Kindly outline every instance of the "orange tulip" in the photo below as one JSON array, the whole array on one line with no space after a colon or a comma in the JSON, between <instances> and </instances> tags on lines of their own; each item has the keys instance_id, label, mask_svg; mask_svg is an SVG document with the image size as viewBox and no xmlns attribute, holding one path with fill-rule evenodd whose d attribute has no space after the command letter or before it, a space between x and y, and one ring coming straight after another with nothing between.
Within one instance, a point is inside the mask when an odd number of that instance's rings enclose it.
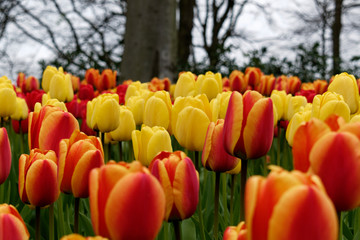
<instances>
[{"instance_id":1,"label":"orange tulip","mask_svg":"<svg viewBox=\"0 0 360 240\"><path fill-rule=\"evenodd\" d=\"M229 78L229 82L231 91L237 91L241 93L244 93L248 88L248 79L246 78L245 80L244 75L241 71L237 70L233 70L230 75Z\"/></svg>"},{"instance_id":2,"label":"orange tulip","mask_svg":"<svg viewBox=\"0 0 360 240\"><path fill-rule=\"evenodd\" d=\"M78 130L75 130L69 139L65 139L61 140L59 148L59 157L58 164L59 168L58 175L59 186L61 191L67 193L72 193L77 198L85 198L89 196L89 177L91 169L101 167L104 163L104 156L102 146L100 140L96 137L92 136L88 136Z\"/></svg>"},{"instance_id":3,"label":"orange tulip","mask_svg":"<svg viewBox=\"0 0 360 240\"><path fill-rule=\"evenodd\" d=\"M224 233L223 240L247 240L247 233L246 226L244 221L242 221L235 227L236 226L231 226L227 227Z\"/></svg>"},{"instance_id":4,"label":"orange tulip","mask_svg":"<svg viewBox=\"0 0 360 240\"><path fill-rule=\"evenodd\" d=\"M98 80L100 77L99 70L93 69L95 68L90 68L89 70L88 68L85 74L85 79L87 83L92 85L95 86L95 84Z\"/></svg>"},{"instance_id":5,"label":"orange tulip","mask_svg":"<svg viewBox=\"0 0 360 240\"><path fill-rule=\"evenodd\" d=\"M24 222L21 216L15 207L11 205L5 204L1 204L0 207L0 239L3 240L11 239L12 240L25 240L29 239L30 235Z\"/></svg>"},{"instance_id":6,"label":"orange tulip","mask_svg":"<svg viewBox=\"0 0 360 240\"><path fill-rule=\"evenodd\" d=\"M40 86L39 81L38 79L33 76L29 76L22 84L21 86L22 92L30 92L34 90L38 90Z\"/></svg>"},{"instance_id":7,"label":"orange tulip","mask_svg":"<svg viewBox=\"0 0 360 240\"><path fill-rule=\"evenodd\" d=\"M318 177L314 175L309 175L296 171L288 172L280 168L274 166L267 178L256 176L250 177L246 185L246 196L245 203L246 211L247 239L252 240L305 240L315 240L322 239L333 240L337 239L338 225L336 212L333 204L327 195Z\"/></svg>"},{"instance_id":8,"label":"orange tulip","mask_svg":"<svg viewBox=\"0 0 360 240\"><path fill-rule=\"evenodd\" d=\"M21 88L22 88L23 83L25 82L26 76L24 73L20 72L19 71L16 82L18 87Z\"/></svg>"},{"instance_id":9,"label":"orange tulip","mask_svg":"<svg viewBox=\"0 0 360 240\"><path fill-rule=\"evenodd\" d=\"M292 76L288 77L288 79L289 93L291 93L292 95L296 95L294 94L299 91L301 86L301 80L296 76Z\"/></svg>"},{"instance_id":10,"label":"orange tulip","mask_svg":"<svg viewBox=\"0 0 360 240\"><path fill-rule=\"evenodd\" d=\"M225 172L234 169L237 165L239 163L240 159L228 154L225 150L223 142L223 134L224 120L219 118L216 123L212 122L209 125L207 130L206 137L202 153L202 162L203 166L210 170L217 172Z\"/></svg>"},{"instance_id":11,"label":"orange tulip","mask_svg":"<svg viewBox=\"0 0 360 240\"><path fill-rule=\"evenodd\" d=\"M163 151L156 156L155 157L149 167L149 169L154 176L159 180L165 193L166 202L165 221L174 220L182 220L191 217L196 210L199 198L199 178L198 173L195 169L195 167L190 158L188 158L184 152L178 151L172 153Z\"/></svg>"},{"instance_id":12,"label":"orange tulip","mask_svg":"<svg viewBox=\"0 0 360 240\"><path fill-rule=\"evenodd\" d=\"M360 141L357 135L352 133L350 129L338 132L330 132L322 136L314 145L310 153L309 159L310 161L310 167L309 171L318 175L321 179L329 196L333 202L338 212L339 211L347 211L360 206L360 148L359 150ZM358 124L356 128L360 126Z\"/></svg>"},{"instance_id":13,"label":"orange tulip","mask_svg":"<svg viewBox=\"0 0 360 240\"><path fill-rule=\"evenodd\" d=\"M6 128L2 127L4 128L0 128L0 184L4 183L8 176L10 172L11 166L11 151L10 144Z\"/></svg>"},{"instance_id":14,"label":"orange tulip","mask_svg":"<svg viewBox=\"0 0 360 240\"><path fill-rule=\"evenodd\" d=\"M273 104L271 98L263 98L262 95L255 91L247 91L243 96L237 92L233 92L230 98L224 124L224 142L226 151L230 154L241 158L248 159L257 158L266 154L270 148L272 143L274 129L273 120Z\"/></svg>"},{"instance_id":15,"label":"orange tulip","mask_svg":"<svg viewBox=\"0 0 360 240\"><path fill-rule=\"evenodd\" d=\"M29 155L25 154L21 154L19 161L19 184L18 188L20 197L24 203L28 203L34 206L43 207L51 204L56 201L58 197L60 192L58 187L57 174L57 160L55 152L51 150L47 151L42 151L38 149L32 149Z\"/></svg>"},{"instance_id":16,"label":"orange tulip","mask_svg":"<svg viewBox=\"0 0 360 240\"><path fill-rule=\"evenodd\" d=\"M159 231L164 218L166 202L164 192L158 180L150 174L148 170L140 164L140 162L135 161L129 164L122 162L118 164L111 162L99 168L92 170L90 174L90 206L92 223L95 234L110 238L114 240L121 239L154 239Z\"/></svg>"},{"instance_id":17,"label":"orange tulip","mask_svg":"<svg viewBox=\"0 0 360 240\"><path fill-rule=\"evenodd\" d=\"M275 87L276 79L273 75L262 75L260 79L260 83L254 89L263 95L268 96L270 96Z\"/></svg>"},{"instance_id":18,"label":"orange tulip","mask_svg":"<svg viewBox=\"0 0 360 240\"><path fill-rule=\"evenodd\" d=\"M315 80L313 83L315 92L318 94L322 94L326 92L328 87L328 82L325 80Z\"/></svg>"},{"instance_id":19,"label":"orange tulip","mask_svg":"<svg viewBox=\"0 0 360 240\"><path fill-rule=\"evenodd\" d=\"M116 85L116 79L117 71L113 71L110 69L106 69L104 70L103 70L99 78L98 77L96 82L95 80L95 85L99 92L109 89L114 88Z\"/></svg>"},{"instance_id":20,"label":"orange tulip","mask_svg":"<svg viewBox=\"0 0 360 240\"><path fill-rule=\"evenodd\" d=\"M245 76L243 77L247 80L245 80L248 84L248 85L252 87L252 89L256 89L255 88L260 82L261 77L263 74L259 68L255 67L247 67L245 71Z\"/></svg>"},{"instance_id":21,"label":"orange tulip","mask_svg":"<svg viewBox=\"0 0 360 240\"><path fill-rule=\"evenodd\" d=\"M43 106L39 111L31 112L29 115L29 132L28 137L29 149L38 148L42 150L53 150L58 154L59 147L59 143L61 139L70 137L74 130L79 129L79 125L77 120L71 113L65 112L59 108L51 106Z\"/></svg>"}]
</instances>

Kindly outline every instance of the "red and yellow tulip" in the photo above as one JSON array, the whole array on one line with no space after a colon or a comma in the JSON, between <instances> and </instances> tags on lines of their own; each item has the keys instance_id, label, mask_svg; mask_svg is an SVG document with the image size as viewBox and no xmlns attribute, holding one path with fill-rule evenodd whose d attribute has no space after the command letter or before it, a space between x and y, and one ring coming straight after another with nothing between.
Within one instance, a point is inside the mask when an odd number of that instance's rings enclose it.
<instances>
[{"instance_id":1,"label":"red and yellow tulip","mask_svg":"<svg viewBox=\"0 0 360 240\"><path fill-rule=\"evenodd\" d=\"M231 226L227 227L224 233L223 240L247 240L247 231L246 226L244 221L242 221L236 226Z\"/></svg>"},{"instance_id":2,"label":"red and yellow tulip","mask_svg":"<svg viewBox=\"0 0 360 240\"><path fill-rule=\"evenodd\" d=\"M11 205L5 204L0 204L0 239L3 240L11 239L12 240L28 240L30 237L30 235L24 221L23 220L21 216L15 207Z\"/></svg>"},{"instance_id":3,"label":"red and yellow tulip","mask_svg":"<svg viewBox=\"0 0 360 240\"><path fill-rule=\"evenodd\" d=\"M10 144L6 128L2 127L4 128L0 128L0 184L4 183L7 178L9 175L11 167L11 151Z\"/></svg>"},{"instance_id":4,"label":"red and yellow tulip","mask_svg":"<svg viewBox=\"0 0 360 240\"><path fill-rule=\"evenodd\" d=\"M108 89L114 88L116 85L116 79L117 71L113 71L110 69L106 69L104 70L103 70L99 78L95 78L95 87L101 92Z\"/></svg>"}]
</instances>

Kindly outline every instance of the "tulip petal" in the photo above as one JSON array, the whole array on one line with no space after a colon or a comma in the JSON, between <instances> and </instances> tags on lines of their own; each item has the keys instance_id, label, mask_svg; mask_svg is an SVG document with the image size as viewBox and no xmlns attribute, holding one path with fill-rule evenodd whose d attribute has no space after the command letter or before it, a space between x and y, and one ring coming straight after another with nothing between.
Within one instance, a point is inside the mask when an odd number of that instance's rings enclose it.
<instances>
[{"instance_id":1,"label":"tulip petal","mask_svg":"<svg viewBox=\"0 0 360 240\"><path fill-rule=\"evenodd\" d=\"M0 214L0 240L5 240L9 239L14 240L24 240L29 239L29 234L23 222L19 219L13 215L9 214Z\"/></svg>"},{"instance_id":2,"label":"tulip petal","mask_svg":"<svg viewBox=\"0 0 360 240\"><path fill-rule=\"evenodd\" d=\"M7 178L10 172L11 164L11 151L10 144L6 128L0 128L0 184L2 184Z\"/></svg>"}]
</instances>

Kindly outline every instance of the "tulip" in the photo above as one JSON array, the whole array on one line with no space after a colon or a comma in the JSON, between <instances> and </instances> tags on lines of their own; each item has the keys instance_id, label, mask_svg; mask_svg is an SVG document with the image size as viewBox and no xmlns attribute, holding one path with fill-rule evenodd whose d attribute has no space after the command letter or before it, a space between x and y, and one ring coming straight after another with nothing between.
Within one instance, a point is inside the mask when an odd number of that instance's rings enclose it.
<instances>
[{"instance_id":1,"label":"tulip","mask_svg":"<svg viewBox=\"0 0 360 240\"><path fill-rule=\"evenodd\" d=\"M37 207L44 207L51 204L56 201L58 197L60 192L58 187L57 174L57 158L55 152L51 150L47 151L42 151L38 149L32 149L29 155L25 154L21 154L19 161L19 187L18 187L20 199L25 203L30 204Z\"/></svg>"},{"instance_id":2,"label":"tulip","mask_svg":"<svg viewBox=\"0 0 360 240\"><path fill-rule=\"evenodd\" d=\"M28 93L26 93L26 101L30 112L32 112L34 111L34 107L36 103L37 102L41 103L42 101L42 97L44 93L45 95L45 91L41 90L35 90Z\"/></svg>"},{"instance_id":3,"label":"tulip","mask_svg":"<svg viewBox=\"0 0 360 240\"><path fill-rule=\"evenodd\" d=\"M74 130L79 129L79 124L75 117L71 114L60 109L56 107L48 106L44 106L40 108L29 114L29 130L28 137L29 149L38 148L43 151L48 150L53 150L58 154L59 147L59 143L61 139L70 137Z\"/></svg>"},{"instance_id":4,"label":"tulip","mask_svg":"<svg viewBox=\"0 0 360 240\"><path fill-rule=\"evenodd\" d=\"M310 166L309 155L316 141L326 133L330 132L330 129L326 123L318 119L314 118L309 121L299 126L294 135L294 139L297 139L293 142L292 149L293 157L294 169L304 172L307 172Z\"/></svg>"},{"instance_id":5,"label":"tulip","mask_svg":"<svg viewBox=\"0 0 360 240\"><path fill-rule=\"evenodd\" d=\"M97 89L101 92L108 89L113 88L116 86L116 77L117 71L114 71L114 72L110 69L106 69L102 71L100 78L97 78L97 81L95 81L95 85Z\"/></svg>"},{"instance_id":6,"label":"tulip","mask_svg":"<svg viewBox=\"0 0 360 240\"><path fill-rule=\"evenodd\" d=\"M103 149L100 141L97 137L91 136L89 137L78 130L75 130L69 139L64 139L60 141L59 150L58 167L59 165L58 178L60 190L65 193L69 193L73 194L75 198L85 198L89 196L89 192L88 182L90 171L94 168L101 167L104 163Z\"/></svg>"},{"instance_id":7,"label":"tulip","mask_svg":"<svg viewBox=\"0 0 360 240\"><path fill-rule=\"evenodd\" d=\"M284 91L288 94L289 93L288 78L287 76L283 75L277 77L276 82L275 89L280 91Z\"/></svg>"},{"instance_id":8,"label":"tulip","mask_svg":"<svg viewBox=\"0 0 360 240\"><path fill-rule=\"evenodd\" d=\"M157 91L154 95L147 100L145 105L143 117L143 123L146 125L151 127L156 126L160 126L166 128L164 129L169 129L170 125L170 121L171 111L172 105L169 93L165 91Z\"/></svg>"},{"instance_id":9,"label":"tulip","mask_svg":"<svg viewBox=\"0 0 360 240\"><path fill-rule=\"evenodd\" d=\"M289 93L293 95L295 95L295 93L299 91L301 86L301 80L296 76L290 76L288 79Z\"/></svg>"},{"instance_id":10,"label":"tulip","mask_svg":"<svg viewBox=\"0 0 360 240\"><path fill-rule=\"evenodd\" d=\"M183 72L185 73L181 73L177 81L174 93L175 100L178 97L194 96L195 94L195 85L196 83L195 78L193 73L189 72Z\"/></svg>"},{"instance_id":11,"label":"tulip","mask_svg":"<svg viewBox=\"0 0 360 240\"><path fill-rule=\"evenodd\" d=\"M245 159L252 159L260 157L267 153L271 146L274 128L273 127L273 104L271 98L263 98L262 95L255 91L248 91L243 96L237 92L233 92L230 98L228 108L225 119L224 128L224 142L226 151L230 154Z\"/></svg>"},{"instance_id":12,"label":"tulip","mask_svg":"<svg viewBox=\"0 0 360 240\"><path fill-rule=\"evenodd\" d=\"M120 118L120 114L119 99L117 94L106 93L99 96L95 98L87 103L87 111L86 120L89 127L95 130L99 130L101 132L109 132L115 130L119 125Z\"/></svg>"},{"instance_id":13,"label":"tulip","mask_svg":"<svg viewBox=\"0 0 360 240\"><path fill-rule=\"evenodd\" d=\"M130 97L125 103L126 106L132 111L136 125L140 126L143 122L145 106L145 100L140 96L132 96L134 97Z\"/></svg>"},{"instance_id":14,"label":"tulip","mask_svg":"<svg viewBox=\"0 0 360 240\"><path fill-rule=\"evenodd\" d=\"M13 114L15 113L17 104L16 99L16 94L11 83L7 82L2 82L4 83L0 83L0 102L3 104L0 104L0 119L2 118L9 117ZM1 123L1 119L0 121Z\"/></svg>"},{"instance_id":15,"label":"tulip","mask_svg":"<svg viewBox=\"0 0 360 240\"><path fill-rule=\"evenodd\" d=\"M148 166L157 154L162 151L168 151L172 152L171 138L168 132L162 127L156 126L152 128L142 124L141 131L137 130L132 132L132 140L135 159L141 162L143 165Z\"/></svg>"},{"instance_id":16,"label":"tulip","mask_svg":"<svg viewBox=\"0 0 360 240\"><path fill-rule=\"evenodd\" d=\"M64 236L59 240L107 240L107 238L104 238L100 236L90 237L84 237L78 234L72 234Z\"/></svg>"},{"instance_id":17,"label":"tulip","mask_svg":"<svg viewBox=\"0 0 360 240\"><path fill-rule=\"evenodd\" d=\"M217 94L222 92L222 78L220 73L215 74L209 71L204 76L203 74L199 75L195 83L195 95L201 94L205 94L207 97L209 101L210 101L217 96Z\"/></svg>"},{"instance_id":18,"label":"tulip","mask_svg":"<svg viewBox=\"0 0 360 240\"><path fill-rule=\"evenodd\" d=\"M227 227L224 233L223 240L247 240L247 231L246 226L244 221L242 221L235 227L236 226L231 226Z\"/></svg>"},{"instance_id":19,"label":"tulip","mask_svg":"<svg viewBox=\"0 0 360 240\"><path fill-rule=\"evenodd\" d=\"M310 120L312 111L308 109L304 109L296 113L295 114L291 119L286 130L286 138L290 146L293 146L294 138L294 136L297 130L300 126L301 125Z\"/></svg>"},{"instance_id":20,"label":"tulip","mask_svg":"<svg viewBox=\"0 0 360 240\"><path fill-rule=\"evenodd\" d=\"M28 133L28 118L22 121L12 120L12 126L15 132L15 133L19 134L20 132L23 133Z\"/></svg>"},{"instance_id":21,"label":"tulip","mask_svg":"<svg viewBox=\"0 0 360 240\"><path fill-rule=\"evenodd\" d=\"M170 87L171 83L169 78L166 78L160 79L156 77L154 77L150 82L149 86L149 90L154 91L154 92L163 90L168 91L170 90Z\"/></svg>"},{"instance_id":22,"label":"tulip","mask_svg":"<svg viewBox=\"0 0 360 240\"><path fill-rule=\"evenodd\" d=\"M10 115L11 119L19 121L24 120L28 118L28 114L29 110L26 102L25 99L18 97L16 99L16 110L11 116Z\"/></svg>"},{"instance_id":23,"label":"tulip","mask_svg":"<svg viewBox=\"0 0 360 240\"><path fill-rule=\"evenodd\" d=\"M23 93L28 92L30 92L34 90L38 90L40 86L39 81L38 79L33 76L30 76L27 78L26 79L21 86L22 91Z\"/></svg>"},{"instance_id":24,"label":"tulip","mask_svg":"<svg viewBox=\"0 0 360 240\"><path fill-rule=\"evenodd\" d=\"M283 91L273 90L270 97L272 99L275 111L277 116L276 121L276 122L280 120L280 119L284 119L285 111L285 107L287 100L287 95L285 91Z\"/></svg>"},{"instance_id":25,"label":"tulip","mask_svg":"<svg viewBox=\"0 0 360 240\"><path fill-rule=\"evenodd\" d=\"M316 94L315 90L307 90L301 89L300 91L296 93L296 96L304 96L306 99L308 103L312 103L313 102L313 98L314 98Z\"/></svg>"},{"instance_id":26,"label":"tulip","mask_svg":"<svg viewBox=\"0 0 360 240\"><path fill-rule=\"evenodd\" d=\"M8 176L10 172L11 166L11 151L10 144L6 128L2 127L4 128L0 128L0 184L4 183Z\"/></svg>"},{"instance_id":27,"label":"tulip","mask_svg":"<svg viewBox=\"0 0 360 240\"><path fill-rule=\"evenodd\" d=\"M248 79L246 78L244 78L244 74L241 71L237 70L233 70L230 75L229 77L230 87L231 91L237 91L241 93L244 93L248 88Z\"/></svg>"},{"instance_id":28,"label":"tulip","mask_svg":"<svg viewBox=\"0 0 360 240\"><path fill-rule=\"evenodd\" d=\"M80 78L71 74L70 75L72 86L73 91L76 92L79 90L80 84Z\"/></svg>"},{"instance_id":29,"label":"tulip","mask_svg":"<svg viewBox=\"0 0 360 240\"><path fill-rule=\"evenodd\" d=\"M50 83L53 76L59 72L62 72L63 74L63 70L60 66L59 70L55 67L51 66L47 66L43 72L41 84L42 84L42 87L45 92L49 92L50 88Z\"/></svg>"},{"instance_id":30,"label":"tulip","mask_svg":"<svg viewBox=\"0 0 360 240\"><path fill-rule=\"evenodd\" d=\"M336 114L344 118L347 123L350 119L350 109L349 107L344 100L343 96L340 95L336 93L331 92L327 92L322 95L316 95L313 100L313 105L312 112L311 116L314 117L321 119L319 120L324 120L330 116L332 114Z\"/></svg>"},{"instance_id":31,"label":"tulip","mask_svg":"<svg viewBox=\"0 0 360 240\"><path fill-rule=\"evenodd\" d=\"M335 75L335 76L333 80L328 87L328 91L337 93L343 96L344 100L349 107L350 111L351 115L352 114L358 111L359 107L359 103L360 99L359 94L359 89L356 80L354 76L345 72L340 74Z\"/></svg>"},{"instance_id":32,"label":"tulip","mask_svg":"<svg viewBox=\"0 0 360 240\"><path fill-rule=\"evenodd\" d=\"M255 89L255 88L260 82L261 77L263 74L259 68L253 67L247 67L245 71L245 76L244 76L247 80L245 81L249 83L247 84L253 88L251 89Z\"/></svg>"},{"instance_id":33,"label":"tulip","mask_svg":"<svg viewBox=\"0 0 360 240\"><path fill-rule=\"evenodd\" d=\"M124 105L125 103L125 96L127 89L129 85L125 84L121 84L117 86L116 91L116 92L119 96L119 104Z\"/></svg>"},{"instance_id":34,"label":"tulip","mask_svg":"<svg viewBox=\"0 0 360 240\"><path fill-rule=\"evenodd\" d=\"M79 88L79 90L78 95L79 99L84 100L92 100L94 97L94 89L92 85L90 84L81 84Z\"/></svg>"},{"instance_id":35,"label":"tulip","mask_svg":"<svg viewBox=\"0 0 360 240\"><path fill-rule=\"evenodd\" d=\"M139 162L135 161L129 164L122 163L116 164L112 162L99 168L92 170L90 174L90 207L92 224L95 234L115 240L120 239L154 239L159 231L161 227L165 212L166 201L164 192L158 180L148 172Z\"/></svg>"},{"instance_id":36,"label":"tulip","mask_svg":"<svg viewBox=\"0 0 360 240\"><path fill-rule=\"evenodd\" d=\"M49 93L51 98L55 98L63 102L68 102L72 100L74 96L74 92L72 87L71 76L70 74L65 74L59 71L60 72L55 73L51 79L49 85Z\"/></svg>"},{"instance_id":37,"label":"tulip","mask_svg":"<svg viewBox=\"0 0 360 240\"><path fill-rule=\"evenodd\" d=\"M330 132L322 136L314 145L310 153L309 159L310 161L310 167L309 171L319 176L324 184L327 193L338 211L346 211L360 206L360 150L358 147L360 143L358 136L349 131L343 131L339 132Z\"/></svg>"},{"instance_id":38,"label":"tulip","mask_svg":"<svg viewBox=\"0 0 360 240\"><path fill-rule=\"evenodd\" d=\"M273 75L262 75L260 79L260 81L259 85L256 86L255 89L257 91L263 95L268 96L270 96L275 87L276 79Z\"/></svg>"},{"instance_id":39,"label":"tulip","mask_svg":"<svg viewBox=\"0 0 360 240\"><path fill-rule=\"evenodd\" d=\"M25 74L21 72L19 72L17 78L16 82L18 87L21 88L22 88L23 83L25 82L26 78Z\"/></svg>"},{"instance_id":40,"label":"tulip","mask_svg":"<svg viewBox=\"0 0 360 240\"><path fill-rule=\"evenodd\" d=\"M303 96L293 96L289 94L288 94L286 98L284 113L284 119L290 121L293 116L296 112L299 112L301 108L305 106L307 103L307 99Z\"/></svg>"},{"instance_id":41,"label":"tulip","mask_svg":"<svg viewBox=\"0 0 360 240\"><path fill-rule=\"evenodd\" d=\"M309 175L296 171L288 172L280 168L274 166L267 178L256 176L250 177L246 185L246 213L247 239L252 240L262 239L267 240L283 240L288 239L297 240L304 239L311 240L324 239L333 240L337 239L338 225L336 212L333 204L327 195L318 177L314 175Z\"/></svg>"},{"instance_id":42,"label":"tulip","mask_svg":"<svg viewBox=\"0 0 360 240\"><path fill-rule=\"evenodd\" d=\"M180 151L170 152L163 151L154 157L149 167L150 172L158 179L165 193L166 205L164 220L169 221L186 219L192 216L196 210L199 198L199 177L194 165L189 157L187 157L185 153Z\"/></svg>"},{"instance_id":43,"label":"tulip","mask_svg":"<svg viewBox=\"0 0 360 240\"><path fill-rule=\"evenodd\" d=\"M98 80L100 77L99 70L93 69L95 68L91 68L87 70L85 74L85 79L87 83L93 85L91 86L95 86L95 84Z\"/></svg>"},{"instance_id":44,"label":"tulip","mask_svg":"<svg viewBox=\"0 0 360 240\"><path fill-rule=\"evenodd\" d=\"M315 80L313 83L315 92L318 94L322 94L326 92L328 88L328 84L326 80Z\"/></svg>"},{"instance_id":45,"label":"tulip","mask_svg":"<svg viewBox=\"0 0 360 240\"><path fill-rule=\"evenodd\" d=\"M239 164L240 159L228 154L225 150L223 143L223 134L224 120L220 118L216 123L212 122L209 125L207 130L206 137L204 145L202 152L202 162L203 166L210 170L217 172L224 172L229 171L235 168Z\"/></svg>"},{"instance_id":46,"label":"tulip","mask_svg":"<svg viewBox=\"0 0 360 240\"><path fill-rule=\"evenodd\" d=\"M42 105L43 106L51 106L56 107L66 112L67 112L67 108L64 102L62 102L55 98L51 98L50 95L51 94L43 94L42 97L42 102L40 106L40 103L36 103L34 107L34 111L39 111Z\"/></svg>"},{"instance_id":47,"label":"tulip","mask_svg":"<svg viewBox=\"0 0 360 240\"><path fill-rule=\"evenodd\" d=\"M28 240L30 236L30 235L24 221L23 220L21 216L15 207L11 205L5 204L0 204L0 239L4 240L8 239L17 240Z\"/></svg>"},{"instance_id":48,"label":"tulip","mask_svg":"<svg viewBox=\"0 0 360 240\"><path fill-rule=\"evenodd\" d=\"M106 134L110 141L116 141L118 142L123 141L127 141L131 140L132 134L132 130L133 132L136 128L134 117L131 111L128 107L124 106L120 106L120 120L118 128Z\"/></svg>"},{"instance_id":49,"label":"tulip","mask_svg":"<svg viewBox=\"0 0 360 240\"><path fill-rule=\"evenodd\" d=\"M210 105L212 115L212 119L210 119L214 122L218 119L225 119L225 117L229 101L231 94L231 92L223 92L219 94L218 93L217 97L211 100Z\"/></svg>"}]
</instances>

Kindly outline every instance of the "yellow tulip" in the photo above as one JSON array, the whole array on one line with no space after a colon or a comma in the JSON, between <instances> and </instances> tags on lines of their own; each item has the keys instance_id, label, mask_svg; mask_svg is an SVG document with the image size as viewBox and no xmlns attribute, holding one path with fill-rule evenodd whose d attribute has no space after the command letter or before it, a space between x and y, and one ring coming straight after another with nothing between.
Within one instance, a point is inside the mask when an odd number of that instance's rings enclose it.
<instances>
[{"instance_id":1,"label":"yellow tulip","mask_svg":"<svg viewBox=\"0 0 360 240\"><path fill-rule=\"evenodd\" d=\"M160 126L166 128L164 129L169 129L170 125L170 121L171 111L172 105L169 93L163 90L164 91L159 91L155 92L155 94L147 100L145 105L143 119L143 123L146 125L151 127L156 126Z\"/></svg>"},{"instance_id":2,"label":"yellow tulip","mask_svg":"<svg viewBox=\"0 0 360 240\"><path fill-rule=\"evenodd\" d=\"M352 114L358 111L359 109L359 90L355 77L345 72L336 75L331 83L328 87L328 91L337 93L343 96L344 100L348 105L350 109L350 113Z\"/></svg>"},{"instance_id":3,"label":"yellow tulip","mask_svg":"<svg viewBox=\"0 0 360 240\"><path fill-rule=\"evenodd\" d=\"M199 75L196 82L195 81L195 86L196 92L195 90L195 95L204 93L208 98L209 100L210 101L217 96L217 94L222 92L222 78L220 73L215 74L209 71L204 76L203 74Z\"/></svg>"},{"instance_id":4,"label":"yellow tulip","mask_svg":"<svg viewBox=\"0 0 360 240\"><path fill-rule=\"evenodd\" d=\"M16 99L16 110L11 116L10 115L11 119L19 121L22 120L26 119L28 116L28 107L26 102L25 99L18 97Z\"/></svg>"},{"instance_id":5,"label":"yellow tulip","mask_svg":"<svg viewBox=\"0 0 360 240\"><path fill-rule=\"evenodd\" d=\"M16 94L13 88L11 83L10 83L4 79L0 84L0 118L8 117L15 113L17 105L17 99Z\"/></svg>"},{"instance_id":6,"label":"yellow tulip","mask_svg":"<svg viewBox=\"0 0 360 240\"><path fill-rule=\"evenodd\" d=\"M87 103L87 113L86 120L89 127L93 129L98 130L101 132L109 132L115 130L119 125L120 119L120 115L119 96L116 94L112 94L109 93L100 95Z\"/></svg>"},{"instance_id":7,"label":"yellow tulip","mask_svg":"<svg viewBox=\"0 0 360 240\"><path fill-rule=\"evenodd\" d=\"M319 120L324 120L329 116L333 114L343 117L347 123L350 119L350 110L349 106L345 103L343 96L333 92L328 91L321 95L316 95L313 100L312 117L315 117L321 119Z\"/></svg>"},{"instance_id":8,"label":"yellow tulip","mask_svg":"<svg viewBox=\"0 0 360 240\"><path fill-rule=\"evenodd\" d=\"M304 107L307 103L307 99L303 96L293 96L290 94L288 94L286 98L284 113L284 120L291 120L291 119L295 113L300 111L301 107Z\"/></svg>"},{"instance_id":9,"label":"yellow tulip","mask_svg":"<svg viewBox=\"0 0 360 240\"><path fill-rule=\"evenodd\" d=\"M270 97L271 98L273 102L273 105L274 113L276 108L277 118L275 122L274 120L274 123L284 118L284 112L287 96L286 92L284 90L280 91L276 90L273 90Z\"/></svg>"},{"instance_id":10,"label":"yellow tulip","mask_svg":"<svg viewBox=\"0 0 360 240\"><path fill-rule=\"evenodd\" d=\"M136 125L141 125L143 122L143 117L145 106L145 100L140 96L132 96L126 101L125 105L132 111Z\"/></svg>"},{"instance_id":11,"label":"yellow tulip","mask_svg":"<svg viewBox=\"0 0 360 240\"><path fill-rule=\"evenodd\" d=\"M131 111L128 107L124 106L120 106L120 120L119 125L115 130L110 132L106 134L109 141L127 141L131 140L132 135L132 131L136 129L136 127L134 117Z\"/></svg>"},{"instance_id":12,"label":"yellow tulip","mask_svg":"<svg viewBox=\"0 0 360 240\"><path fill-rule=\"evenodd\" d=\"M180 75L177 81L174 93L174 97L176 98L182 96L180 97L193 96L195 95L195 79L194 75L190 72L185 72Z\"/></svg>"},{"instance_id":13,"label":"yellow tulip","mask_svg":"<svg viewBox=\"0 0 360 240\"><path fill-rule=\"evenodd\" d=\"M67 108L64 102L60 102L59 100L55 98L51 98L50 95L51 94L43 94L42 97L42 103L40 107L40 109L42 105L43 106L48 105L57 107L66 112L67 112Z\"/></svg>"},{"instance_id":14,"label":"yellow tulip","mask_svg":"<svg viewBox=\"0 0 360 240\"><path fill-rule=\"evenodd\" d=\"M61 72L57 72L59 73L54 74L50 81L49 88L49 93L51 98L55 98L63 102L69 102L73 99L74 95L74 94L72 86L71 75L69 74L65 74Z\"/></svg>"},{"instance_id":15,"label":"yellow tulip","mask_svg":"<svg viewBox=\"0 0 360 240\"><path fill-rule=\"evenodd\" d=\"M229 101L232 92L227 90L227 92L223 92L218 94L216 98L212 99L210 102L210 109L211 107L212 116L211 120L215 123L217 119L225 119L225 117Z\"/></svg>"},{"instance_id":16,"label":"yellow tulip","mask_svg":"<svg viewBox=\"0 0 360 240\"><path fill-rule=\"evenodd\" d=\"M45 70L43 71L42 80L42 87L45 92L49 92L50 86L50 82L52 78L58 71L56 67L52 66L47 66Z\"/></svg>"},{"instance_id":17,"label":"yellow tulip","mask_svg":"<svg viewBox=\"0 0 360 240\"><path fill-rule=\"evenodd\" d=\"M167 151L172 152L171 138L169 134L165 128L156 126L151 128L150 126L142 125L141 131L137 130L132 132L132 140L135 159L141 162L143 165L148 166L157 154L162 151Z\"/></svg>"},{"instance_id":18,"label":"yellow tulip","mask_svg":"<svg viewBox=\"0 0 360 240\"><path fill-rule=\"evenodd\" d=\"M311 110L302 108L299 112L295 113L294 115L291 119L286 130L286 138L290 146L294 145L293 144L294 138L295 133L300 126L306 122L310 120L311 116Z\"/></svg>"}]
</instances>

